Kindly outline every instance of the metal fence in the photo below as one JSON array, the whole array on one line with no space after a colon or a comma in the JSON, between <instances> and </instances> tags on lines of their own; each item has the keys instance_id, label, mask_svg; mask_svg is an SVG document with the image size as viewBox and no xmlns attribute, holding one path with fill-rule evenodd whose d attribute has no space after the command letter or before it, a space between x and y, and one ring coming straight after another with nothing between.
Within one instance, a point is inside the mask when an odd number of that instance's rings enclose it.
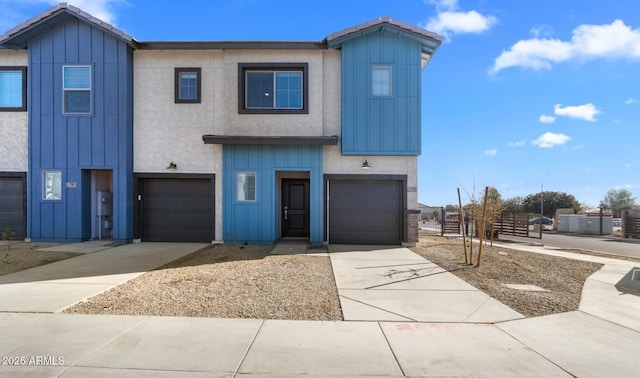
<instances>
[{"instance_id":1,"label":"metal fence","mask_svg":"<svg viewBox=\"0 0 640 378\"><path fill-rule=\"evenodd\" d=\"M506 235L526 237L540 237L538 233L529 233L529 220L532 216L532 214L526 213L503 213L494 225L494 230L500 234Z\"/></svg>"},{"instance_id":2,"label":"metal fence","mask_svg":"<svg viewBox=\"0 0 640 378\"><path fill-rule=\"evenodd\" d=\"M623 215L622 224L622 234L624 238L629 238L640 237L640 211L625 211Z\"/></svg>"},{"instance_id":3,"label":"metal fence","mask_svg":"<svg viewBox=\"0 0 640 378\"><path fill-rule=\"evenodd\" d=\"M461 234L461 224L459 220L457 215L445 212L444 208L441 207L438 212L438 220L432 219L428 220L424 220L420 222L420 230L429 234L437 235L452 234ZM453 218L452 215L456 215Z\"/></svg>"}]
</instances>

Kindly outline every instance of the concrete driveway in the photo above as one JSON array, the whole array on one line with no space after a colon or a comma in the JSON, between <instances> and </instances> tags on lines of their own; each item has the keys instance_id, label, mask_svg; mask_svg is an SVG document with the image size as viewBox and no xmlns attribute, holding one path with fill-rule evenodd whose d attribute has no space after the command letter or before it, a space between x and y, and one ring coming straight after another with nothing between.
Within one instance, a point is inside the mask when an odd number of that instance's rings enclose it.
<instances>
[{"instance_id":1,"label":"concrete driveway","mask_svg":"<svg viewBox=\"0 0 640 378\"><path fill-rule=\"evenodd\" d=\"M135 243L102 250L65 260L7 275L0 277L0 312L31 312L52 313L59 312L82 300L100 293L123 283L144 273L202 248L208 244L186 243ZM82 248L82 243L77 243L73 248ZM94 248L94 245L89 243L88 248Z\"/></svg>"},{"instance_id":2,"label":"concrete driveway","mask_svg":"<svg viewBox=\"0 0 640 378\"><path fill-rule=\"evenodd\" d=\"M329 245L329 251L344 318L346 320L454 322L483 323L491 323L524 318L521 314L502 304L476 288L406 248L398 247L340 245Z\"/></svg>"}]
</instances>

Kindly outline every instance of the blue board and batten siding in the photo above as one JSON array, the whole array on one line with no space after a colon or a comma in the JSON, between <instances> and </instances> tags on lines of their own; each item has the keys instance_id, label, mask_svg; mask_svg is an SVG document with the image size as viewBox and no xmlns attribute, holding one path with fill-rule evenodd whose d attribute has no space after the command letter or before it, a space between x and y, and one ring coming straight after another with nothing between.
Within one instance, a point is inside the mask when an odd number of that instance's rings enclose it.
<instances>
[{"instance_id":1,"label":"blue board and batten siding","mask_svg":"<svg viewBox=\"0 0 640 378\"><path fill-rule=\"evenodd\" d=\"M342 58L342 130L341 137L342 153L346 155L419 155L421 151L420 97L421 93L421 44L413 39L404 38L388 31L376 31L341 43ZM372 96L372 70L374 66L392 67L392 96Z\"/></svg>"},{"instance_id":2,"label":"blue board and batten siding","mask_svg":"<svg viewBox=\"0 0 640 378\"><path fill-rule=\"evenodd\" d=\"M29 211L28 234L34 240L73 241L88 240L91 236L90 176L90 170L108 170L113 172L113 238L117 241L128 241L132 240L133 181L133 50L126 42L92 25L74 18L30 40L28 44L29 68L29 182L28 207ZM91 65L92 82L91 95L92 114L82 115L63 115L63 88L62 77L63 65ZM42 200L42 172L46 170L62 171L62 200Z\"/></svg>"},{"instance_id":3,"label":"blue board and batten siding","mask_svg":"<svg viewBox=\"0 0 640 378\"><path fill-rule=\"evenodd\" d=\"M277 204L278 184L276 176L277 172L308 172L310 180L310 244L318 244L322 243L323 227L323 213L322 146L294 145L224 145L223 150L223 239L228 243L256 243L267 244L274 243L278 238L278 230L277 223L279 206ZM256 201L237 201L237 176L238 172L256 172Z\"/></svg>"}]
</instances>

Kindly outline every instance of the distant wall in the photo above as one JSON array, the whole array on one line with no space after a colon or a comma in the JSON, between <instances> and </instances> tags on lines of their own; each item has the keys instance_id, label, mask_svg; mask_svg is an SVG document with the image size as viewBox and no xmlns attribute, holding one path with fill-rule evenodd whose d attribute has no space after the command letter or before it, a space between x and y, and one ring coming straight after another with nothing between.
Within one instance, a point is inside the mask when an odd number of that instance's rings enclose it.
<instances>
[{"instance_id":1,"label":"distant wall","mask_svg":"<svg viewBox=\"0 0 640 378\"><path fill-rule=\"evenodd\" d=\"M574 233L586 235L600 235L600 222L601 218L592 216L567 214L559 214L557 217L557 230L560 232ZM602 235L608 235L613 233L613 223L611 217L602 217Z\"/></svg>"}]
</instances>

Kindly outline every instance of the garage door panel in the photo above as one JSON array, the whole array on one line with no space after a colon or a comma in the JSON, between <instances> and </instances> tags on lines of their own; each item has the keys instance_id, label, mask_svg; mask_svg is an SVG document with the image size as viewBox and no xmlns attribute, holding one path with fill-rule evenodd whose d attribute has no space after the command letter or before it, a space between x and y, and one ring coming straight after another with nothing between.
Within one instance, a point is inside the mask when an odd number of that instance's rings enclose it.
<instances>
[{"instance_id":1,"label":"garage door panel","mask_svg":"<svg viewBox=\"0 0 640 378\"><path fill-rule=\"evenodd\" d=\"M15 234L13 239L18 240L26 238L26 230L25 187L26 183L24 177L0 177L0 232L10 228Z\"/></svg>"},{"instance_id":2,"label":"garage door panel","mask_svg":"<svg viewBox=\"0 0 640 378\"><path fill-rule=\"evenodd\" d=\"M143 180L144 196L145 196L143 214L143 241L208 242L213 240L213 197L211 179L187 179L173 178L171 179L149 179Z\"/></svg>"},{"instance_id":3,"label":"garage door panel","mask_svg":"<svg viewBox=\"0 0 640 378\"><path fill-rule=\"evenodd\" d=\"M400 181L392 180L381 180L377 181L330 181L329 212L329 243L358 244L400 244L402 237L402 218L403 208L402 185Z\"/></svg>"}]
</instances>

